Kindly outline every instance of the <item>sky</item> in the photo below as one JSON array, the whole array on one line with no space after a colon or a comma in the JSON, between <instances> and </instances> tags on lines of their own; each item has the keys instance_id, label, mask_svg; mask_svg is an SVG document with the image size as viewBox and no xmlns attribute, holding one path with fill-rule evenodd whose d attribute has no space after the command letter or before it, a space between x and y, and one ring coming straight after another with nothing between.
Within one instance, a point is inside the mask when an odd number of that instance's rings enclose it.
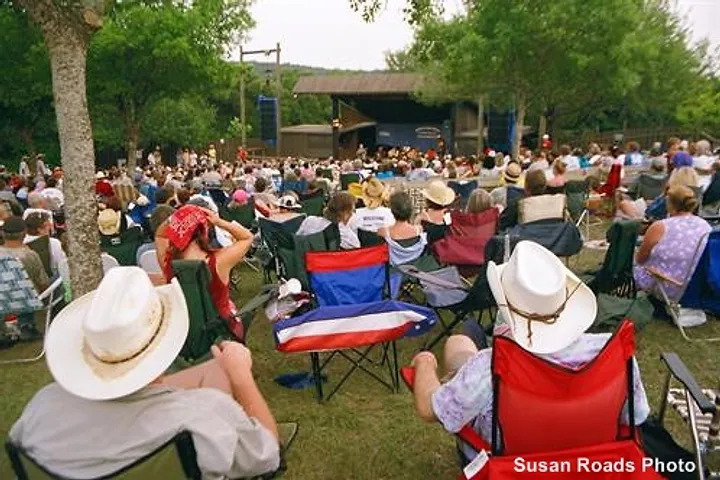
<instances>
[{"instance_id":1,"label":"sky","mask_svg":"<svg viewBox=\"0 0 720 480\"><path fill-rule=\"evenodd\" d=\"M373 23L366 24L359 15L350 8L348 0L256 0L251 10L257 25L243 44L246 50L261 50L275 47L277 42L281 42L281 62L328 68L337 68L359 70L385 69L385 52L399 50L409 45L412 40L412 29L404 22L402 10L406 0L387 0L385 9ZM686 16L695 40L708 37L715 46L720 45L720 28L716 26L720 15L720 0L677 0L679 12ZM462 0L445 0L445 9L450 13L460 11ZM247 60L264 61L263 56L247 57Z\"/></svg>"}]
</instances>

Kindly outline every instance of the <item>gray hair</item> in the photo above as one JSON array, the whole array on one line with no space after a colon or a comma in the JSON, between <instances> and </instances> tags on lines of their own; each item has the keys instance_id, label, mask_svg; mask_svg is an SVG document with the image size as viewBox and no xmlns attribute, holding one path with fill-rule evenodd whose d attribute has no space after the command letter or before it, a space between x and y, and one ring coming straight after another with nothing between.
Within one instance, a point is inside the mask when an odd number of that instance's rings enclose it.
<instances>
[{"instance_id":1,"label":"gray hair","mask_svg":"<svg viewBox=\"0 0 720 480\"><path fill-rule=\"evenodd\" d=\"M44 208L45 204L45 200L43 196L40 192L33 191L28 194L27 198L28 206L31 208Z\"/></svg>"},{"instance_id":2,"label":"gray hair","mask_svg":"<svg viewBox=\"0 0 720 480\"><path fill-rule=\"evenodd\" d=\"M709 141L707 140L701 140L695 143L697 157L698 156L708 155L707 156L711 155L711 145Z\"/></svg>"}]
</instances>

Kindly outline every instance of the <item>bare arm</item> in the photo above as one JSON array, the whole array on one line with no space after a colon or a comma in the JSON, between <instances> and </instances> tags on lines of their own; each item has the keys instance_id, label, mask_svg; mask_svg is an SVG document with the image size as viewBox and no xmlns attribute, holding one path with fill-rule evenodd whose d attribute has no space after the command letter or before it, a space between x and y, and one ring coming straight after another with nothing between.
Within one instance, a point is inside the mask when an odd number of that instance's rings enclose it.
<instances>
[{"instance_id":1,"label":"bare arm","mask_svg":"<svg viewBox=\"0 0 720 480\"><path fill-rule=\"evenodd\" d=\"M248 416L254 418L269 431L271 432L275 439L279 439L276 422L266 402L255 383L252 373L252 363L250 351L244 346L236 342L227 341L211 347L212 354L221 365L229 378L233 397L244 410Z\"/></svg>"},{"instance_id":2,"label":"bare arm","mask_svg":"<svg viewBox=\"0 0 720 480\"><path fill-rule=\"evenodd\" d=\"M240 262L252 245L253 235L249 230L236 223L225 221L211 211L206 210L209 222L214 226L216 226L228 232L236 240L233 244L220 250L217 254L217 267L219 276L225 284L229 280L230 272L235 265Z\"/></svg>"},{"instance_id":3,"label":"bare arm","mask_svg":"<svg viewBox=\"0 0 720 480\"><path fill-rule=\"evenodd\" d=\"M643 242L635 257L636 263L641 265L647 261L653 249L659 242L664 234L665 229L663 223L658 221L653 223L647 230L644 237Z\"/></svg>"},{"instance_id":4,"label":"bare arm","mask_svg":"<svg viewBox=\"0 0 720 480\"><path fill-rule=\"evenodd\" d=\"M415 368L415 377L413 390L415 407L418 414L425 422L433 422L437 420L433 410L432 403L432 396L436 389L441 385L437 373L437 362L434 356L431 352L420 352L413 360L412 364Z\"/></svg>"}]
</instances>

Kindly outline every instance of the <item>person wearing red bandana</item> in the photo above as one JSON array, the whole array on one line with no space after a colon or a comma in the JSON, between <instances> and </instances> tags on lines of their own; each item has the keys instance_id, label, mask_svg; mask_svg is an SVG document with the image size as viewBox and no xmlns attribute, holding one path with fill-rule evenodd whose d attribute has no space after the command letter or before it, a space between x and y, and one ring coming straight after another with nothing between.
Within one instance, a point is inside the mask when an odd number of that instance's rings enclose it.
<instances>
[{"instance_id":1,"label":"person wearing red bandana","mask_svg":"<svg viewBox=\"0 0 720 480\"><path fill-rule=\"evenodd\" d=\"M233 267L240 262L251 247L253 236L251 232L237 223L225 221L212 211L192 205L186 205L175 211L158 234L167 239L167 247L158 252L165 277L168 283L173 278L172 260L201 260L207 262L211 274L210 289L211 296L220 316L228 322L229 329L240 342L244 339L244 328L242 322L236 315L236 308L229 295L230 273ZM218 227L228 232L235 239L232 244L223 248L213 248L210 244L209 232L213 227Z\"/></svg>"}]
</instances>

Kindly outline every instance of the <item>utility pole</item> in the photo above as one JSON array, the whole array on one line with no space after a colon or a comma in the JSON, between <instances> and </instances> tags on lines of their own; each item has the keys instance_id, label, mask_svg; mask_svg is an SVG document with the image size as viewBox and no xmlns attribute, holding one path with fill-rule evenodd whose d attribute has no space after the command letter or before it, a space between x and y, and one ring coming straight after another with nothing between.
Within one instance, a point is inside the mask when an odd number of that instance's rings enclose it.
<instances>
[{"instance_id":1,"label":"utility pole","mask_svg":"<svg viewBox=\"0 0 720 480\"><path fill-rule=\"evenodd\" d=\"M281 128L282 124L281 115L281 95L282 91L281 72L280 55L281 49L279 41L274 49L260 50L251 50L245 51L240 45L240 62L241 68L244 64L244 57L250 55L255 55L262 54L267 57L274 53L276 54L275 82L276 84L276 150L278 155L280 155L281 143ZM246 125L245 102L245 85L244 68L241 72L240 83L240 102L242 130L241 141L244 148L246 145Z\"/></svg>"}]
</instances>

